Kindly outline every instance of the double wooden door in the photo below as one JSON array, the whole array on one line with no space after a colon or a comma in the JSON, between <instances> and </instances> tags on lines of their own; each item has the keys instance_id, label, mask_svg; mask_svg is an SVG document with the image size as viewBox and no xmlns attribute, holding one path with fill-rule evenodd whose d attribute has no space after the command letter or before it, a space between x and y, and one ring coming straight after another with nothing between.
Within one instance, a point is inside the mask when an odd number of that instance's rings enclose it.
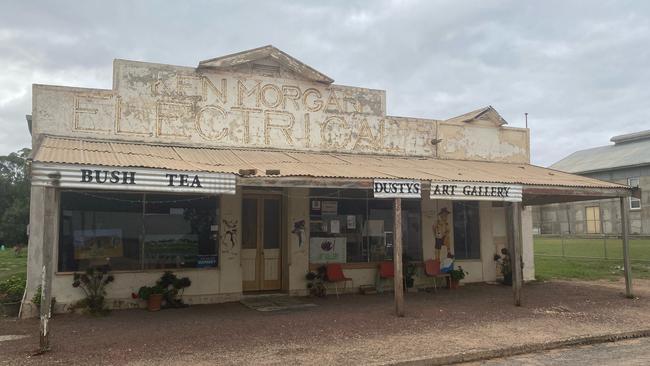
<instances>
[{"instance_id":1,"label":"double wooden door","mask_svg":"<svg viewBox=\"0 0 650 366\"><path fill-rule=\"evenodd\" d=\"M279 290L281 286L281 236L282 230L281 225L282 221L281 196L257 195L244 195L242 205L242 245L241 256L243 291Z\"/></svg>"}]
</instances>

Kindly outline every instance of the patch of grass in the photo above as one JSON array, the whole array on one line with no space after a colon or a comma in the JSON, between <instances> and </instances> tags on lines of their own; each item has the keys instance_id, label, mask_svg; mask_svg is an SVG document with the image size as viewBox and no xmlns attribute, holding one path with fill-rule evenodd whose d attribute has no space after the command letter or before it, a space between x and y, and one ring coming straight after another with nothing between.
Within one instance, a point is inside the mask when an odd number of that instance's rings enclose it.
<instances>
[{"instance_id":1,"label":"patch of grass","mask_svg":"<svg viewBox=\"0 0 650 366\"><path fill-rule=\"evenodd\" d=\"M562 238L544 238L536 237L534 242L536 278L541 280L556 279L570 279L593 280L605 279L616 280L623 277L622 260L622 243L620 239L607 239L606 243L600 238L581 238L564 240L564 255L571 258L562 258L563 251ZM630 244L630 256L632 260L632 274L634 278L650 278L650 239L631 239ZM607 250L607 259L605 259L605 250Z\"/></svg>"},{"instance_id":2,"label":"patch of grass","mask_svg":"<svg viewBox=\"0 0 650 366\"><path fill-rule=\"evenodd\" d=\"M601 258L616 259L622 258L622 239L608 238L606 241L601 238L588 238L562 239L558 237L534 237L534 249L536 255L549 255L560 256L563 254L568 257L582 257ZM645 260L650 261L650 239L640 239L630 238L630 257L634 260Z\"/></svg>"},{"instance_id":3,"label":"patch of grass","mask_svg":"<svg viewBox=\"0 0 650 366\"><path fill-rule=\"evenodd\" d=\"M7 279L13 275L18 275L24 277L26 276L27 250L23 249L22 253L16 257L12 248L8 248L4 251L0 251L0 282Z\"/></svg>"}]
</instances>

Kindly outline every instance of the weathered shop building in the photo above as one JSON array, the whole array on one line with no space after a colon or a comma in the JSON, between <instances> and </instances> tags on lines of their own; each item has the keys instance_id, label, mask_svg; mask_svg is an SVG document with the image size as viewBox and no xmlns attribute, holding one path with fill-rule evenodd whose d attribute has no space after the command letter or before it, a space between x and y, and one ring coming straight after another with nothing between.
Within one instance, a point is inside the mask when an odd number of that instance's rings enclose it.
<instances>
[{"instance_id":1,"label":"weathered shop building","mask_svg":"<svg viewBox=\"0 0 650 366\"><path fill-rule=\"evenodd\" d=\"M629 216L629 230L631 234L650 235L650 130L612 137L613 144L577 151L554 164L550 168L584 176L640 188L642 193L641 198L629 197L626 205ZM533 207L534 229L536 233L557 235L564 234L574 235L595 234L621 234L621 216L618 199L600 200L544 205Z\"/></svg>"},{"instance_id":2,"label":"weathered shop building","mask_svg":"<svg viewBox=\"0 0 650 366\"><path fill-rule=\"evenodd\" d=\"M374 283L378 262L393 259L393 201L375 193L376 187L403 194L401 230L405 257L414 262L451 256L470 273L465 281L493 281L498 277L493 255L506 245L514 245L524 263L524 278L534 278L530 204L631 195L629 187L530 165L529 129L510 127L492 106L444 120L387 116L385 91L334 84L331 78L271 46L198 62L198 67L183 67L115 59L112 89L98 89L41 85L33 86L32 136L33 141L31 209L27 299L31 299L43 277L52 279L52 293L61 309L81 298L81 293L72 287L72 273L95 265L110 264L116 278L109 288L110 305L115 308L138 306L130 295L143 285L152 284L164 270L174 270L193 279L183 298L189 303L210 303L236 300L250 291L280 291L297 295L306 293L305 273L324 262L339 262L356 287ZM34 314L35 308L26 300L23 315Z\"/></svg>"}]
</instances>

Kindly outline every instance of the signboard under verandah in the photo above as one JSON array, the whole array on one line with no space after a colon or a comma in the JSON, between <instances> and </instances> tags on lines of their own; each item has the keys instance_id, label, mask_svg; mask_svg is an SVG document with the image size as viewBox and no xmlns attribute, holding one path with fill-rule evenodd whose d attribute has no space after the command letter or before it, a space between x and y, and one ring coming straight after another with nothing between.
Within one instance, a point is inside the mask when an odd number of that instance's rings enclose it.
<instances>
[{"instance_id":1,"label":"signboard under verandah","mask_svg":"<svg viewBox=\"0 0 650 366\"><path fill-rule=\"evenodd\" d=\"M522 185L512 185L488 183L464 182L431 182L430 191L430 199L455 200L490 201L515 202L522 202Z\"/></svg>"}]
</instances>

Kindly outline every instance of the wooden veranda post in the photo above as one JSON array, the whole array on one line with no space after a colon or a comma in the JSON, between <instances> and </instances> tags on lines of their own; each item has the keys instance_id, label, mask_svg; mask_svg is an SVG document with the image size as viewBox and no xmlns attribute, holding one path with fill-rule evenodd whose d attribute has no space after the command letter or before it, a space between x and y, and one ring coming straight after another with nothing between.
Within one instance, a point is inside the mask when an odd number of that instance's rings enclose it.
<instances>
[{"instance_id":1,"label":"wooden veranda post","mask_svg":"<svg viewBox=\"0 0 650 366\"><path fill-rule=\"evenodd\" d=\"M506 220L507 232L508 250L510 254L512 277L512 281L514 301L515 306L521 306L521 291L523 279L522 268L522 242L521 219L521 202L514 202L507 205L507 211Z\"/></svg>"},{"instance_id":2,"label":"wooden veranda post","mask_svg":"<svg viewBox=\"0 0 650 366\"><path fill-rule=\"evenodd\" d=\"M53 204L54 201L55 189L50 187L45 187L43 194L43 208L44 212L43 233L42 276L40 312L40 352L44 352L49 351L50 347L49 336L50 332L49 325L49 320L51 316L51 298L52 276L52 256L54 237L55 217L56 211Z\"/></svg>"},{"instance_id":3,"label":"wooden veranda post","mask_svg":"<svg viewBox=\"0 0 650 366\"><path fill-rule=\"evenodd\" d=\"M627 202L628 198L621 196L620 198L621 220L622 243L623 247L624 272L626 288L626 297L633 298L632 280L631 273L631 267L629 253L629 220L628 215Z\"/></svg>"},{"instance_id":4,"label":"wooden veranda post","mask_svg":"<svg viewBox=\"0 0 650 366\"><path fill-rule=\"evenodd\" d=\"M403 284L402 261L402 236L401 203L401 198L395 198L394 203L394 231L393 235L394 239L393 253L394 261L394 291L396 314L399 318L404 316L404 297Z\"/></svg>"}]
</instances>

